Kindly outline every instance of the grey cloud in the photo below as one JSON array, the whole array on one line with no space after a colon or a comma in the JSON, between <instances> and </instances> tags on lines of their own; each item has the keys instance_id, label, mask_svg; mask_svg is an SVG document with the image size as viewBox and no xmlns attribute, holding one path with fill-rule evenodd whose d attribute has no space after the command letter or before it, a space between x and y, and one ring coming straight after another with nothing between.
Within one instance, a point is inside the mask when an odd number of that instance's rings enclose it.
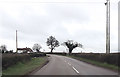
<instances>
[{"instance_id":1,"label":"grey cloud","mask_svg":"<svg viewBox=\"0 0 120 77\"><path fill-rule=\"evenodd\" d=\"M77 4L66 4L62 3L64 4L49 4L50 7L47 7L48 10L46 11L50 14L48 15L54 16L52 17L60 21L68 21L75 20L82 23L85 22L89 21L89 17L85 11L84 12L83 7L79 7L75 5Z\"/></svg>"},{"instance_id":2,"label":"grey cloud","mask_svg":"<svg viewBox=\"0 0 120 77\"><path fill-rule=\"evenodd\" d=\"M80 32L75 34L73 37L76 41L83 44L84 46L84 48L90 47L95 49L98 50L101 48L101 50L103 50L105 46L105 41L106 37L105 36L105 32L96 31L90 30L80 30Z\"/></svg>"},{"instance_id":3,"label":"grey cloud","mask_svg":"<svg viewBox=\"0 0 120 77\"><path fill-rule=\"evenodd\" d=\"M44 48L46 44L45 43L47 38L51 35L55 36L60 42L61 43L69 39L72 39L78 42L83 43L84 46L85 44L85 47L90 47L99 49L100 48L104 49L105 37L105 33L100 31L87 30L83 29L83 30L81 29L72 35L71 35L63 25L62 22L66 22L69 23L73 21L75 21L81 24L85 24L90 22L91 21L89 11L85 11L83 6L81 6L77 4L61 4L57 3L59 4L45 4L43 8L45 10L46 14L44 15L37 13L37 9L36 12L33 7L31 7L35 5L27 5L23 6L21 5L17 5L20 7L14 7L18 13L18 17L14 17L7 12L8 11L1 10L2 12L2 23L0 27L4 30L2 30L3 33L1 38L4 39L11 39L15 40L15 31L17 28L18 32L19 41L23 41L26 43L33 42L31 43L36 42L34 43L38 42L42 45L45 45L43 46ZM41 7L38 5L34 6L37 7Z\"/></svg>"}]
</instances>

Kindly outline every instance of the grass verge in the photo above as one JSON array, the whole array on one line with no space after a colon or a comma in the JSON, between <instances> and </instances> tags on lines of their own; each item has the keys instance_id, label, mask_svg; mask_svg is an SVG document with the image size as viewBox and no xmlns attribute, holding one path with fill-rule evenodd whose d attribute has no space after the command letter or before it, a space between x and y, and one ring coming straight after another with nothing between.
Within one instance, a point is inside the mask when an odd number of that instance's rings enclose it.
<instances>
[{"instance_id":1,"label":"grass verge","mask_svg":"<svg viewBox=\"0 0 120 77\"><path fill-rule=\"evenodd\" d=\"M38 67L42 66L47 60L47 57L38 57L36 58L32 58L32 60L28 62L20 63L22 62L17 63L17 64L10 67L5 70L2 71L2 74L5 75L24 75L34 70Z\"/></svg>"},{"instance_id":2,"label":"grass verge","mask_svg":"<svg viewBox=\"0 0 120 77\"><path fill-rule=\"evenodd\" d=\"M120 71L120 67L110 64L100 62L96 61L95 61L88 59L83 58L74 56L70 55L72 56L67 56L78 60L85 62L98 66L110 69L116 71Z\"/></svg>"}]
</instances>

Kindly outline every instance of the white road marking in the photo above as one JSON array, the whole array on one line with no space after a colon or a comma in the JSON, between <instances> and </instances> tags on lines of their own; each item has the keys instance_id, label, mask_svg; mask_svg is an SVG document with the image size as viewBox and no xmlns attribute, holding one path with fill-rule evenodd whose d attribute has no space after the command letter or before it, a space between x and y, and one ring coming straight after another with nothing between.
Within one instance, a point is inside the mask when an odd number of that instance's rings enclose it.
<instances>
[{"instance_id":1,"label":"white road marking","mask_svg":"<svg viewBox=\"0 0 120 77\"><path fill-rule=\"evenodd\" d=\"M69 62L68 65L71 65Z\"/></svg>"},{"instance_id":2,"label":"white road marking","mask_svg":"<svg viewBox=\"0 0 120 77\"><path fill-rule=\"evenodd\" d=\"M72 67L75 71L76 73L80 73L79 72L76 68L72 66Z\"/></svg>"}]
</instances>

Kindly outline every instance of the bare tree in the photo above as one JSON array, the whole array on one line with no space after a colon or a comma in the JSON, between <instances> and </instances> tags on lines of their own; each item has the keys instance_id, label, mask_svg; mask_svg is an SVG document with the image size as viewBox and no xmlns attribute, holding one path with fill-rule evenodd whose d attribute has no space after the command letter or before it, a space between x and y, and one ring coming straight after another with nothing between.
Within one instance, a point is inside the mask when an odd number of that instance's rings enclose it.
<instances>
[{"instance_id":1,"label":"bare tree","mask_svg":"<svg viewBox=\"0 0 120 77\"><path fill-rule=\"evenodd\" d=\"M0 52L4 53L8 50L7 49L6 45L1 45L0 48Z\"/></svg>"},{"instance_id":2,"label":"bare tree","mask_svg":"<svg viewBox=\"0 0 120 77\"><path fill-rule=\"evenodd\" d=\"M77 47L83 48L82 47L84 46L81 44L73 41L73 40L69 40L63 43L67 46L67 47L69 50L69 54L71 54L73 49Z\"/></svg>"},{"instance_id":3,"label":"bare tree","mask_svg":"<svg viewBox=\"0 0 120 77\"><path fill-rule=\"evenodd\" d=\"M34 45L32 48L34 51L40 52L40 50L42 47L38 44L37 43L35 44Z\"/></svg>"},{"instance_id":4,"label":"bare tree","mask_svg":"<svg viewBox=\"0 0 120 77\"><path fill-rule=\"evenodd\" d=\"M51 36L48 38L47 39L47 43L46 41L47 45L47 46L51 46L48 48L50 48L52 53L53 49L56 49L54 48L59 46L59 42L58 39L57 41L55 37Z\"/></svg>"}]
</instances>

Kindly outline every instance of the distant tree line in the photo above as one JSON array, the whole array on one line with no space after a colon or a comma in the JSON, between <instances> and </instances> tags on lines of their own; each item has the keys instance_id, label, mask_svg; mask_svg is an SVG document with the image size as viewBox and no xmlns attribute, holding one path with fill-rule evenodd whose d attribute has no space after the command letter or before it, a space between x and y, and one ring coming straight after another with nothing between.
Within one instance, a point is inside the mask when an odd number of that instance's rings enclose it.
<instances>
[{"instance_id":1,"label":"distant tree line","mask_svg":"<svg viewBox=\"0 0 120 77\"><path fill-rule=\"evenodd\" d=\"M55 47L59 47L61 45L60 44L58 40L54 37L53 36L49 36L47 39L46 43L49 48L51 53L53 52L54 49L55 51ZM62 45L67 47L69 51L69 54L71 54L74 48L78 47L83 48L83 45L77 42L75 42L72 40L68 40L64 42L61 44ZM13 53L13 50L9 50L8 52L6 45L1 45L0 48L0 53ZM37 52L40 53L38 52L42 52L39 50L43 47L39 44L37 43L33 45L32 49Z\"/></svg>"}]
</instances>

